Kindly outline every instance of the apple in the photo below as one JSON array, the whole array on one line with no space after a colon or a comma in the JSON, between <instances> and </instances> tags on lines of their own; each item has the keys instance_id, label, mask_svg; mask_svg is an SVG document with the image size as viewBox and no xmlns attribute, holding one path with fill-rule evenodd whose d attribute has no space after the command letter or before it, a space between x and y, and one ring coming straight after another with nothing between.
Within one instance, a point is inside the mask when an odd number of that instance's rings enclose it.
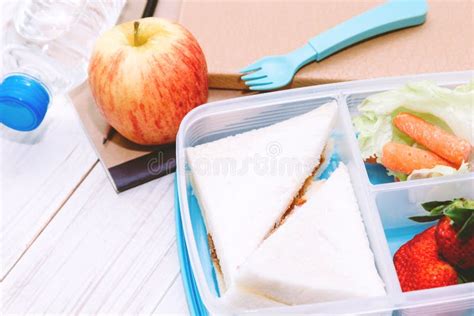
<instances>
[{"instance_id":1,"label":"apple","mask_svg":"<svg viewBox=\"0 0 474 316\"><path fill-rule=\"evenodd\" d=\"M93 50L89 66L89 85L98 108L110 125L126 138L137 144L152 145L174 142L181 119L193 108L206 102L208 93L207 65L203 52L194 36L181 25L160 18L145 18L116 26L102 35L97 41Z\"/></svg>"}]
</instances>

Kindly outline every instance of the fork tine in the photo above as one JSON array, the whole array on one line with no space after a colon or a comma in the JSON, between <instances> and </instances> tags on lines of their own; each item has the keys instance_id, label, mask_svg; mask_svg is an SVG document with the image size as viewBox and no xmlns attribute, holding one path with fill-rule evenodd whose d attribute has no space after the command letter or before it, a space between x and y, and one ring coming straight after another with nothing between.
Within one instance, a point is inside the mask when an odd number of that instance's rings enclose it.
<instances>
[{"instance_id":1,"label":"fork tine","mask_svg":"<svg viewBox=\"0 0 474 316\"><path fill-rule=\"evenodd\" d=\"M246 73L258 70L261 68L261 60L259 60L255 62L240 70L239 72L242 73Z\"/></svg>"},{"instance_id":2,"label":"fork tine","mask_svg":"<svg viewBox=\"0 0 474 316\"><path fill-rule=\"evenodd\" d=\"M267 85L272 84L272 82L269 78L265 76L264 78L257 79L245 82L246 85L252 88L252 87L256 86Z\"/></svg>"},{"instance_id":3,"label":"fork tine","mask_svg":"<svg viewBox=\"0 0 474 316\"><path fill-rule=\"evenodd\" d=\"M267 90L272 90L276 89L281 88L287 85L292 81L290 80L285 80L287 81L282 80L278 82L273 81L265 85L256 85L255 88L252 83L256 81L250 81L250 82L252 85L250 88L252 90L260 91Z\"/></svg>"},{"instance_id":4,"label":"fork tine","mask_svg":"<svg viewBox=\"0 0 474 316\"><path fill-rule=\"evenodd\" d=\"M250 81L267 77L262 71L255 71L255 72L245 75L244 75L240 78L245 81Z\"/></svg>"}]
</instances>

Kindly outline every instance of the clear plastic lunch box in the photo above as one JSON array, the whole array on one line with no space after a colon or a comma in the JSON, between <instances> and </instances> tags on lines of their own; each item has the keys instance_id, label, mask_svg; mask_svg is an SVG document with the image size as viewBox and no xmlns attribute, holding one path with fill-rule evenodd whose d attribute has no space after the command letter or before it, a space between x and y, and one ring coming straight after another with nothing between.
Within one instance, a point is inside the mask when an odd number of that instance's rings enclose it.
<instances>
[{"instance_id":1,"label":"clear plastic lunch box","mask_svg":"<svg viewBox=\"0 0 474 316\"><path fill-rule=\"evenodd\" d=\"M202 302L204 306L190 306L191 313L232 314L238 312L229 309L219 301L216 281L208 250L206 229L190 183L190 171L187 165L185 148L269 125L309 111L335 99L338 104L338 120L334 131L338 134L337 146L341 160L348 166L378 271L386 286L387 296L365 299L358 299L249 311L244 312L259 314L275 313L296 314L302 313L321 314L374 314L389 315L393 313L431 315L441 314L472 315L474 307L474 282L433 289L402 293L391 257L399 246L430 225L417 223L407 220L409 216L424 213L419 204L427 201L452 199L458 197L474 198L474 173L462 175L373 185L369 179L369 175L361 157L351 119L357 112L357 105L369 95L401 86L409 82L429 80L450 88L467 83L474 79L474 71L388 78L331 84L249 96L206 104L190 112L182 121L177 138L177 152L176 193L179 228L185 238L178 233L178 246L182 246L181 262L184 281L189 303L189 296L194 296L194 302Z\"/></svg>"}]
</instances>

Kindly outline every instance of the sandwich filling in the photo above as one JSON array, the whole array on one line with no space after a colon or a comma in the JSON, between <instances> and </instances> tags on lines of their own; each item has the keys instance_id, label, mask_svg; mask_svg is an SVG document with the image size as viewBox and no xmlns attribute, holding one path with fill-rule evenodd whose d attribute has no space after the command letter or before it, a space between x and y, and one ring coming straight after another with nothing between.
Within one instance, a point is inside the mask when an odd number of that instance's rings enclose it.
<instances>
[{"instance_id":1,"label":"sandwich filling","mask_svg":"<svg viewBox=\"0 0 474 316\"><path fill-rule=\"evenodd\" d=\"M223 284L223 276L222 269L220 265L219 259L216 252L213 240L211 234L207 234L208 239L208 243L210 254L211 259L218 278L218 282L219 284Z\"/></svg>"},{"instance_id":2,"label":"sandwich filling","mask_svg":"<svg viewBox=\"0 0 474 316\"><path fill-rule=\"evenodd\" d=\"M286 219L293 211L295 207L303 205L307 201L304 197L305 193L310 185L313 183L313 179L317 172L318 172L319 168L323 163L325 159L322 155L318 164L313 170L310 176L306 178L304 183L291 203L286 210L272 228L266 235L264 239L268 238L278 227L284 223Z\"/></svg>"}]
</instances>

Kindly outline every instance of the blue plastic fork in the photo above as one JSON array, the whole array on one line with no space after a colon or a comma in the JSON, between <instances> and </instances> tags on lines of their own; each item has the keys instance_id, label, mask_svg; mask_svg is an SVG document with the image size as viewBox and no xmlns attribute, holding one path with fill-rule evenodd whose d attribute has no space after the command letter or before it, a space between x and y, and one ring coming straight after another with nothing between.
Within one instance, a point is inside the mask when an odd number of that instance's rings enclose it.
<instances>
[{"instance_id":1,"label":"blue plastic fork","mask_svg":"<svg viewBox=\"0 0 474 316\"><path fill-rule=\"evenodd\" d=\"M239 71L244 74L241 78L251 90L272 90L289 84L296 72L303 66L314 61L319 61L349 46L359 42L384 33L421 24L426 20L427 6L426 0L391 0L360 15L354 17L320 34L312 39L304 46L285 55L265 57Z\"/></svg>"}]
</instances>

